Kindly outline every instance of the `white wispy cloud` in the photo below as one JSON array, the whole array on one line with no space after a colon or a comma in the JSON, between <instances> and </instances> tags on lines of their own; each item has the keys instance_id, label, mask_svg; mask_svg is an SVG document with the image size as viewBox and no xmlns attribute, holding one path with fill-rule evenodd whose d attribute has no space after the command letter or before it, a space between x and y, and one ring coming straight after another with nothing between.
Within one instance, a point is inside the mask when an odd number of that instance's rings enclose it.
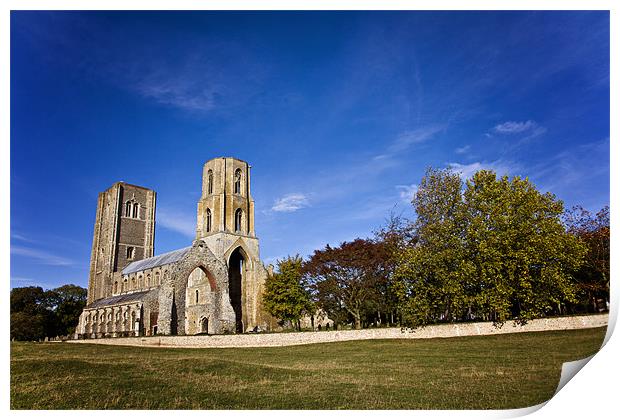
<instances>
[{"instance_id":1,"label":"white wispy cloud","mask_svg":"<svg viewBox=\"0 0 620 420\"><path fill-rule=\"evenodd\" d=\"M63 257L38 249L28 247L20 246L11 246L10 250L11 254L25 257L33 259L37 261L42 264L54 266L72 266L76 264L73 260Z\"/></svg>"},{"instance_id":2,"label":"white wispy cloud","mask_svg":"<svg viewBox=\"0 0 620 420\"><path fill-rule=\"evenodd\" d=\"M38 242L29 238L28 238L23 235L12 232L11 231L11 236L10 234L11 239L19 241L33 244Z\"/></svg>"},{"instance_id":3,"label":"white wispy cloud","mask_svg":"<svg viewBox=\"0 0 620 420\"><path fill-rule=\"evenodd\" d=\"M416 184L412 184L410 185L397 185L396 187L399 191L399 196L402 202L405 203L410 204L418 190L418 185Z\"/></svg>"},{"instance_id":4,"label":"white wispy cloud","mask_svg":"<svg viewBox=\"0 0 620 420\"><path fill-rule=\"evenodd\" d=\"M462 147L460 147L455 149L455 153L459 154L463 154L467 153L470 149L471 148L470 145L466 145Z\"/></svg>"},{"instance_id":5,"label":"white wispy cloud","mask_svg":"<svg viewBox=\"0 0 620 420\"><path fill-rule=\"evenodd\" d=\"M163 80L152 80L147 83L143 83L137 86L138 92L147 98L152 99L161 104L168 105L191 111L209 111L215 108L217 93L211 89L206 87L194 86L190 83L175 80L165 79Z\"/></svg>"},{"instance_id":6,"label":"white wispy cloud","mask_svg":"<svg viewBox=\"0 0 620 420\"><path fill-rule=\"evenodd\" d=\"M441 125L429 125L431 126L422 127L417 129L405 131L399 134L394 142L388 147L388 153L392 154L404 151L413 145L420 144L425 142L433 138L437 134L445 129L445 126Z\"/></svg>"},{"instance_id":7,"label":"white wispy cloud","mask_svg":"<svg viewBox=\"0 0 620 420\"><path fill-rule=\"evenodd\" d=\"M158 209L156 223L161 226L169 230L180 233L185 236L192 238L196 236L196 217L177 210L165 209Z\"/></svg>"},{"instance_id":8,"label":"white wispy cloud","mask_svg":"<svg viewBox=\"0 0 620 420\"><path fill-rule=\"evenodd\" d=\"M519 166L511 162L500 160L490 162L476 162L465 164L455 162L449 163L447 166L452 170L461 174L464 179L469 179L477 172L484 169L494 171L498 176L509 175L514 175L519 170Z\"/></svg>"},{"instance_id":9,"label":"white wispy cloud","mask_svg":"<svg viewBox=\"0 0 620 420\"><path fill-rule=\"evenodd\" d=\"M525 135L520 141L524 141L532 139L544 134L547 130L546 128L540 125L536 121L530 120L525 121L507 121L497 125L491 130L494 133L500 135ZM486 133L487 137L491 137L490 133Z\"/></svg>"},{"instance_id":10,"label":"white wispy cloud","mask_svg":"<svg viewBox=\"0 0 620 420\"><path fill-rule=\"evenodd\" d=\"M498 133L507 134L520 133L534 128L538 126L536 122L531 120L522 122L512 121L507 121L503 123L499 124L494 127L494 131Z\"/></svg>"},{"instance_id":11,"label":"white wispy cloud","mask_svg":"<svg viewBox=\"0 0 620 420\"><path fill-rule=\"evenodd\" d=\"M278 212L293 212L305 207L309 207L309 201L307 197L303 194L299 193L292 193L284 196L276 200L273 206L272 205L272 210Z\"/></svg>"}]
</instances>

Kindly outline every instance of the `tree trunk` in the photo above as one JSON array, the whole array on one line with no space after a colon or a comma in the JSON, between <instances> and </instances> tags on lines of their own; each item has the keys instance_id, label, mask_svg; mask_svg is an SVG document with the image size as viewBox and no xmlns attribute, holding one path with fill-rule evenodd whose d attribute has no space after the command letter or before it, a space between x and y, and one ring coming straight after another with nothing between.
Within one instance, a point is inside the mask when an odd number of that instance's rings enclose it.
<instances>
[{"instance_id":1,"label":"tree trunk","mask_svg":"<svg viewBox=\"0 0 620 420\"><path fill-rule=\"evenodd\" d=\"M355 329L361 329L361 318L358 314L356 317L355 315Z\"/></svg>"}]
</instances>

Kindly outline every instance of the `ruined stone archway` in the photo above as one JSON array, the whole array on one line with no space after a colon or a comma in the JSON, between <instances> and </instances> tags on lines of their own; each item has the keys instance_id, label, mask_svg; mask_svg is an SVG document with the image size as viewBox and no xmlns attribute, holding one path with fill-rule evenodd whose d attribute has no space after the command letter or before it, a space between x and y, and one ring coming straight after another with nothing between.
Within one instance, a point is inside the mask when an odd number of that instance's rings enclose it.
<instances>
[{"instance_id":1,"label":"ruined stone archway","mask_svg":"<svg viewBox=\"0 0 620 420\"><path fill-rule=\"evenodd\" d=\"M208 325L209 321L208 317L203 317L200 322L200 332L203 333L208 333Z\"/></svg>"},{"instance_id":2,"label":"ruined stone archway","mask_svg":"<svg viewBox=\"0 0 620 420\"><path fill-rule=\"evenodd\" d=\"M246 266L249 260L246 253L240 245L230 253L228 261L228 282L230 302L235 314L235 328L236 332L241 333L244 331L243 314L243 308L245 304L244 294L243 293L246 274Z\"/></svg>"},{"instance_id":3,"label":"ruined stone archway","mask_svg":"<svg viewBox=\"0 0 620 420\"><path fill-rule=\"evenodd\" d=\"M210 284L211 290L215 290L214 299L210 308L210 328L215 333L222 333L235 330L235 314L230 304L228 293L228 278L227 267L219 260L213 254L202 240L196 240L187 254L175 264L170 273L169 279L162 284L159 293L160 318L159 327L159 333L167 335L173 333L176 325L176 334L183 335L189 333L187 329L187 311L186 292L189 278L192 272L198 268L204 271Z\"/></svg>"}]
</instances>

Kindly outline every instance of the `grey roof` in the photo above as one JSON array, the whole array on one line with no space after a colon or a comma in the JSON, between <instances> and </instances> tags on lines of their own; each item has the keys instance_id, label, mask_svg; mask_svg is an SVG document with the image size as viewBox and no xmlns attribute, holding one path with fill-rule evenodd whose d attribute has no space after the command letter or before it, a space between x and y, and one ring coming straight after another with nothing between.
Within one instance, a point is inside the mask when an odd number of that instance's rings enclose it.
<instances>
[{"instance_id":1,"label":"grey roof","mask_svg":"<svg viewBox=\"0 0 620 420\"><path fill-rule=\"evenodd\" d=\"M151 291L149 290L145 291L142 291L126 294L119 295L105 298L93 302L85 307L85 309L89 309L96 308L130 302L139 301L148 293Z\"/></svg>"},{"instance_id":2,"label":"grey roof","mask_svg":"<svg viewBox=\"0 0 620 420\"><path fill-rule=\"evenodd\" d=\"M184 248L141 260L133 262L126 266L122 271L123 275L140 271L176 262L182 259L190 250L191 246Z\"/></svg>"}]
</instances>

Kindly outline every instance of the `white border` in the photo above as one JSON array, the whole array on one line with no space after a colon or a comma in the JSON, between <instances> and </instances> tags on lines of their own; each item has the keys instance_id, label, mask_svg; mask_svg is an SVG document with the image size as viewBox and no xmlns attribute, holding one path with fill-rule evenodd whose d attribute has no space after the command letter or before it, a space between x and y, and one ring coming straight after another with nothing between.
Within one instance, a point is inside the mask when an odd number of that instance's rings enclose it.
<instances>
[{"instance_id":1,"label":"white border","mask_svg":"<svg viewBox=\"0 0 620 420\"><path fill-rule=\"evenodd\" d=\"M200 9L223 10L271 10L275 9L294 10L610 10L612 47L610 76L611 90L610 119L611 167L611 191L612 231L616 233L616 206L618 202L618 147L617 143L618 123L618 106L617 63L618 55L617 2L600 0L581 1L571 0L472 1L442 0L427 2L396 0L371 1L367 0L352 1L320 0L303 2L299 1L250 0L204 1L177 0L173 2L157 0L146 1L126 0L95 0L86 2L73 0L50 1L36 0L4 0L2 4L0 47L2 60L0 67L0 78L4 93L0 107L0 128L2 135L0 146L0 195L2 199L0 209L0 238L1 243L0 266L8 286L10 275L9 265L10 223L9 199L10 79L10 10L187 10ZM606 346L565 387L540 410L531 414L535 418L561 417L570 419L597 418L616 412L617 406L617 393L614 386L618 384L619 364L618 357L620 345L617 338L608 334ZM318 412L298 411L253 412L219 411L208 413L218 417L245 417L249 415L288 420L292 417L313 419L318 416L350 418L361 416L378 418L389 415L441 418L503 418L526 414L536 408L518 410L498 411L392 411L388 412L364 411L322 411ZM80 418L84 416L102 417L108 414L102 411L86 412L81 411L34 413L23 411L9 411L9 382L8 367L10 354L9 331L8 288L0 297L0 303L5 313L1 325L0 336L5 337L4 356L7 375L3 379L2 406L9 416L29 418L32 414L66 418ZM173 417L180 415L194 417L203 417L206 413L194 411L177 411L147 412L125 411L113 415L129 415ZM615 326L618 304L616 270L612 266L612 286L610 326ZM612 236L612 261L619 261L619 242L616 236Z\"/></svg>"}]
</instances>

